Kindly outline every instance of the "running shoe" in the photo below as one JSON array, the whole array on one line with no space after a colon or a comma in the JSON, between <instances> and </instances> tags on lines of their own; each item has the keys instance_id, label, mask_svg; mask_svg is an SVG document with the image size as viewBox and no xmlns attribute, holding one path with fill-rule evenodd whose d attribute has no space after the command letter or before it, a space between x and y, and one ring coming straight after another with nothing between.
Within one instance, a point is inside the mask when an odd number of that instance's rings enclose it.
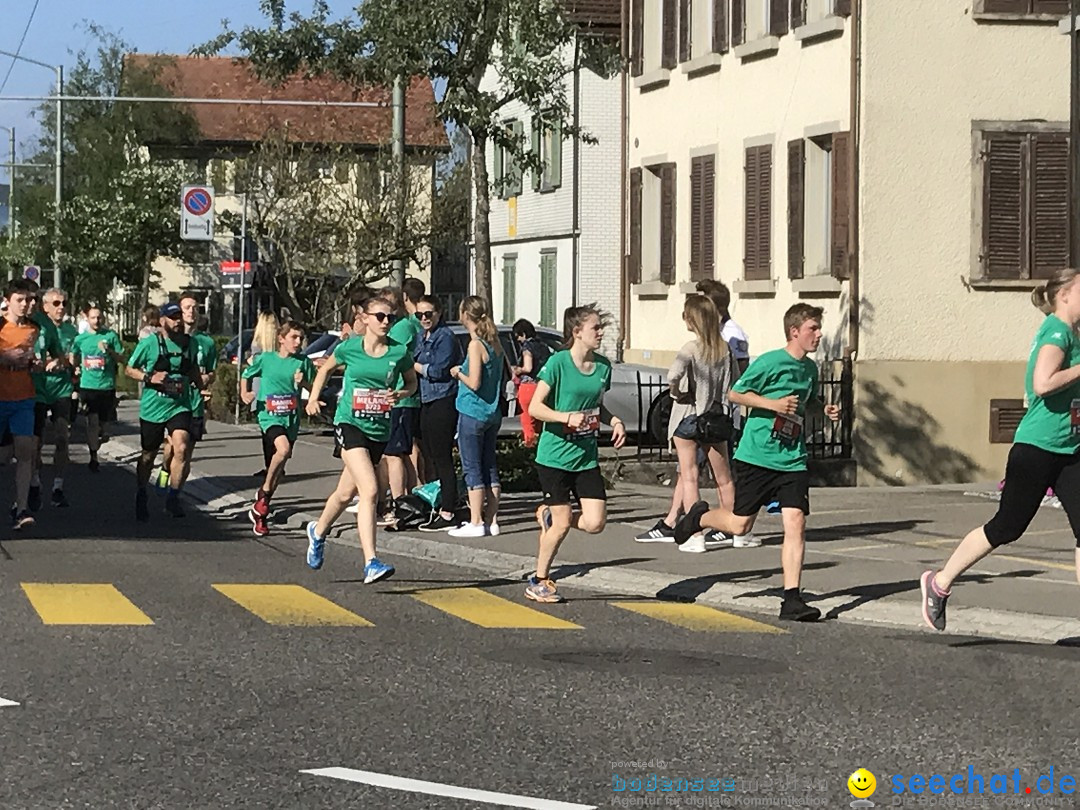
<instances>
[{"instance_id":1,"label":"running shoe","mask_svg":"<svg viewBox=\"0 0 1080 810\"><path fill-rule=\"evenodd\" d=\"M642 543L675 543L675 532L674 528L667 525L665 521L661 519L650 529L635 536L635 541Z\"/></svg>"},{"instance_id":2,"label":"running shoe","mask_svg":"<svg viewBox=\"0 0 1080 810\"><path fill-rule=\"evenodd\" d=\"M178 494L171 494L166 497L165 504L165 512L174 518L182 518L186 517L186 513L182 505Z\"/></svg>"},{"instance_id":3,"label":"running shoe","mask_svg":"<svg viewBox=\"0 0 1080 810\"><path fill-rule=\"evenodd\" d=\"M697 553L705 553L707 549L705 539L704 533L700 532L693 535L684 543L678 547L680 552Z\"/></svg>"},{"instance_id":4,"label":"running shoe","mask_svg":"<svg viewBox=\"0 0 1080 810\"><path fill-rule=\"evenodd\" d=\"M270 513L270 505L269 500L264 496L260 496L257 492L256 498L251 509L251 512L264 519L268 517Z\"/></svg>"},{"instance_id":5,"label":"running shoe","mask_svg":"<svg viewBox=\"0 0 1080 810\"><path fill-rule=\"evenodd\" d=\"M543 532L551 528L553 522L550 508L546 505L542 505L537 508L536 514L536 518L542 532Z\"/></svg>"},{"instance_id":6,"label":"running shoe","mask_svg":"<svg viewBox=\"0 0 1080 810\"><path fill-rule=\"evenodd\" d=\"M923 573L920 582L922 598L922 614L925 622L931 627L939 631L944 631L946 627L946 607L951 591L943 592L939 589L934 580L935 572L931 570Z\"/></svg>"},{"instance_id":7,"label":"running shoe","mask_svg":"<svg viewBox=\"0 0 1080 810\"><path fill-rule=\"evenodd\" d=\"M136 519L139 522L148 522L150 518L148 503L148 494L145 488L137 489L135 505Z\"/></svg>"},{"instance_id":8,"label":"running shoe","mask_svg":"<svg viewBox=\"0 0 1080 810\"><path fill-rule=\"evenodd\" d=\"M525 595L529 600L545 603L559 603L564 601L563 597L557 592L557 588L554 582L549 579L539 580L532 576L525 590Z\"/></svg>"},{"instance_id":9,"label":"running shoe","mask_svg":"<svg viewBox=\"0 0 1080 810\"><path fill-rule=\"evenodd\" d=\"M486 536L487 530L483 523L477 524L473 524L470 522L466 522L455 528L449 530L448 535L452 537L463 538L477 538Z\"/></svg>"},{"instance_id":10,"label":"running shoe","mask_svg":"<svg viewBox=\"0 0 1080 810\"><path fill-rule=\"evenodd\" d=\"M804 622L814 622L820 619L821 614L820 610L807 604L799 593L794 596L783 599L779 615L780 620Z\"/></svg>"},{"instance_id":11,"label":"running shoe","mask_svg":"<svg viewBox=\"0 0 1080 810\"><path fill-rule=\"evenodd\" d=\"M706 548L721 548L732 547L735 539L718 530L709 529L703 532Z\"/></svg>"},{"instance_id":12,"label":"running shoe","mask_svg":"<svg viewBox=\"0 0 1080 810\"><path fill-rule=\"evenodd\" d=\"M709 510L709 504L704 501L699 501L693 505L689 511L679 520L674 529L674 540L676 544L681 545L694 535L702 530L701 519Z\"/></svg>"},{"instance_id":13,"label":"running shoe","mask_svg":"<svg viewBox=\"0 0 1080 810\"><path fill-rule=\"evenodd\" d=\"M15 516L13 523L13 530L21 530L33 526L35 522L35 519L29 510L23 510Z\"/></svg>"},{"instance_id":14,"label":"running shoe","mask_svg":"<svg viewBox=\"0 0 1080 810\"><path fill-rule=\"evenodd\" d=\"M391 577L395 572L394 566L384 563L376 558L374 558L364 566L364 584L370 584Z\"/></svg>"},{"instance_id":15,"label":"running shoe","mask_svg":"<svg viewBox=\"0 0 1080 810\"><path fill-rule=\"evenodd\" d=\"M253 525L253 533L257 536L269 536L270 530L265 516L258 514L254 508L248 512Z\"/></svg>"},{"instance_id":16,"label":"running shoe","mask_svg":"<svg viewBox=\"0 0 1080 810\"><path fill-rule=\"evenodd\" d=\"M766 506L766 512L769 514L782 514L782 509L778 501L773 501Z\"/></svg>"},{"instance_id":17,"label":"running shoe","mask_svg":"<svg viewBox=\"0 0 1080 810\"><path fill-rule=\"evenodd\" d=\"M454 519L448 519L442 516L441 513L436 512L428 522L420 526L419 530L425 532L438 532L445 531L458 527Z\"/></svg>"},{"instance_id":18,"label":"running shoe","mask_svg":"<svg viewBox=\"0 0 1080 810\"><path fill-rule=\"evenodd\" d=\"M41 487L32 485L29 490L28 503L29 510L35 512L40 510L42 506L42 502Z\"/></svg>"},{"instance_id":19,"label":"running shoe","mask_svg":"<svg viewBox=\"0 0 1080 810\"><path fill-rule=\"evenodd\" d=\"M70 505L64 493L61 489L54 489L52 493L51 500L52 506L60 508L66 508Z\"/></svg>"},{"instance_id":20,"label":"running shoe","mask_svg":"<svg viewBox=\"0 0 1080 810\"><path fill-rule=\"evenodd\" d=\"M498 536L500 533L500 527L497 522L493 522L486 527L486 534L489 536Z\"/></svg>"},{"instance_id":21,"label":"running shoe","mask_svg":"<svg viewBox=\"0 0 1080 810\"><path fill-rule=\"evenodd\" d=\"M312 521L307 523L306 528L307 537L309 541L306 560L309 567L314 570L320 569L323 565L325 542L325 537L319 537L316 533L316 522Z\"/></svg>"},{"instance_id":22,"label":"running shoe","mask_svg":"<svg viewBox=\"0 0 1080 810\"><path fill-rule=\"evenodd\" d=\"M735 535L732 541L732 545L736 548L754 548L762 546L762 541L752 533L745 535Z\"/></svg>"},{"instance_id":23,"label":"running shoe","mask_svg":"<svg viewBox=\"0 0 1080 810\"><path fill-rule=\"evenodd\" d=\"M92 456L89 462L89 468L90 472L95 473L99 472L100 468L100 464L96 456Z\"/></svg>"}]
</instances>

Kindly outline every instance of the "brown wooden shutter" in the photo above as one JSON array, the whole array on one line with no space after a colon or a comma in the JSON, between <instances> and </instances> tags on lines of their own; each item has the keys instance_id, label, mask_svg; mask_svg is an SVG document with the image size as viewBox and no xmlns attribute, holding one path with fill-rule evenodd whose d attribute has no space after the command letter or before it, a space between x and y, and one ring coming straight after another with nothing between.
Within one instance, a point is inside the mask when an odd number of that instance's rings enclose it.
<instances>
[{"instance_id":1,"label":"brown wooden shutter","mask_svg":"<svg viewBox=\"0 0 1080 810\"><path fill-rule=\"evenodd\" d=\"M791 25L793 29L803 25L806 17L805 10L805 6L806 0L790 0Z\"/></svg>"},{"instance_id":2,"label":"brown wooden shutter","mask_svg":"<svg viewBox=\"0 0 1080 810\"><path fill-rule=\"evenodd\" d=\"M1025 209L1026 188L1025 155L1025 136L1013 133L986 133L983 160L983 220L982 259L983 275L988 278L1029 278L1025 248L1028 237Z\"/></svg>"},{"instance_id":3,"label":"brown wooden shutter","mask_svg":"<svg viewBox=\"0 0 1080 810\"><path fill-rule=\"evenodd\" d=\"M790 0L770 0L770 6L769 31L771 35L777 36L781 36L787 33L789 29L789 12Z\"/></svg>"},{"instance_id":4,"label":"brown wooden shutter","mask_svg":"<svg viewBox=\"0 0 1080 810\"><path fill-rule=\"evenodd\" d=\"M648 0L631 0L631 52L630 56L631 66L631 76L642 76L644 64L644 30L644 4Z\"/></svg>"},{"instance_id":5,"label":"brown wooden shutter","mask_svg":"<svg viewBox=\"0 0 1080 810\"><path fill-rule=\"evenodd\" d=\"M745 187L744 202L744 278L748 280L755 278L758 271L758 243L757 236L759 216L758 205L758 192L757 149L750 148L745 151L744 180Z\"/></svg>"},{"instance_id":6,"label":"brown wooden shutter","mask_svg":"<svg viewBox=\"0 0 1080 810\"><path fill-rule=\"evenodd\" d=\"M699 158L693 158L691 162L690 179L690 278L695 281L703 277L702 270L703 261L701 240L702 236L701 222L703 203L703 167Z\"/></svg>"},{"instance_id":7,"label":"brown wooden shutter","mask_svg":"<svg viewBox=\"0 0 1080 810\"><path fill-rule=\"evenodd\" d=\"M673 284L675 280L676 236L676 163L666 163L659 167L661 188L660 199L660 282L667 284Z\"/></svg>"},{"instance_id":8,"label":"brown wooden shutter","mask_svg":"<svg viewBox=\"0 0 1080 810\"><path fill-rule=\"evenodd\" d=\"M770 279L771 247L771 197L772 157L771 146L763 146L746 149L746 198L744 252L745 279Z\"/></svg>"},{"instance_id":9,"label":"brown wooden shutter","mask_svg":"<svg viewBox=\"0 0 1080 810\"><path fill-rule=\"evenodd\" d=\"M630 170L629 197L629 239L630 282L634 284L641 283L642 269L642 213L643 191L643 169L635 168Z\"/></svg>"},{"instance_id":10,"label":"brown wooden shutter","mask_svg":"<svg viewBox=\"0 0 1080 810\"><path fill-rule=\"evenodd\" d=\"M692 51L692 7L691 0L680 0L679 27L679 62L685 62L690 60Z\"/></svg>"},{"instance_id":11,"label":"brown wooden shutter","mask_svg":"<svg viewBox=\"0 0 1080 810\"><path fill-rule=\"evenodd\" d=\"M1032 12L1036 14L1043 14L1064 17L1070 13L1069 0L1033 0L1033 5Z\"/></svg>"},{"instance_id":12,"label":"brown wooden shutter","mask_svg":"<svg viewBox=\"0 0 1080 810\"><path fill-rule=\"evenodd\" d=\"M746 0L731 0L731 19L732 23L731 32L731 42L732 46L737 46L745 42L745 4Z\"/></svg>"},{"instance_id":13,"label":"brown wooden shutter","mask_svg":"<svg viewBox=\"0 0 1080 810\"><path fill-rule=\"evenodd\" d=\"M788 146L788 278L797 279L803 278L804 272L805 183L805 140L799 139L790 141Z\"/></svg>"},{"instance_id":14,"label":"brown wooden shutter","mask_svg":"<svg viewBox=\"0 0 1080 810\"><path fill-rule=\"evenodd\" d=\"M1069 264L1069 138L1063 133L1037 133L1031 136L1030 162L1031 260L1031 277L1043 279L1050 277Z\"/></svg>"},{"instance_id":15,"label":"brown wooden shutter","mask_svg":"<svg viewBox=\"0 0 1080 810\"><path fill-rule=\"evenodd\" d=\"M702 219L701 230L702 248L702 272L704 278L715 278L715 187L716 183L715 156L710 155L698 159L703 163L702 176Z\"/></svg>"},{"instance_id":16,"label":"brown wooden shutter","mask_svg":"<svg viewBox=\"0 0 1080 810\"><path fill-rule=\"evenodd\" d=\"M1031 12L1032 4L1032 0L984 0L983 11L985 13L1027 14Z\"/></svg>"},{"instance_id":17,"label":"brown wooden shutter","mask_svg":"<svg viewBox=\"0 0 1080 810\"><path fill-rule=\"evenodd\" d=\"M831 245L831 271L834 276L841 279L847 279L850 275L849 246L850 218L850 132L834 133L832 140L832 222Z\"/></svg>"},{"instance_id":18,"label":"brown wooden shutter","mask_svg":"<svg viewBox=\"0 0 1080 810\"><path fill-rule=\"evenodd\" d=\"M851 0L835 0L834 13L839 16L850 16L852 12Z\"/></svg>"},{"instance_id":19,"label":"brown wooden shutter","mask_svg":"<svg viewBox=\"0 0 1080 810\"><path fill-rule=\"evenodd\" d=\"M728 0L713 0L713 17L712 50L716 53L724 53L728 51L729 34L727 8L727 4Z\"/></svg>"},{"instance_id":20,"label":"brown wooden shutter","mask_svg":"<svg viewBox=\"0 0 1080 810\"><path fill-rule=\"evenodd\" d=\"M678 50L679 11L678 0L662 0L662 44L661 67L667 69L675 68L677 64Z\"/></svg>"}]
</instances>

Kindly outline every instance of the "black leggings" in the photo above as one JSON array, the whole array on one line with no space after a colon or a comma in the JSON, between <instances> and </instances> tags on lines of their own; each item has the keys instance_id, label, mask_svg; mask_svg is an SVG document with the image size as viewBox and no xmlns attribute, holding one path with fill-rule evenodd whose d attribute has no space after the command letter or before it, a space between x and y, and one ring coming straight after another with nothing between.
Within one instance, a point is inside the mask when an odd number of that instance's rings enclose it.
<instances>
[{"instance_id":1,"label":"black leggings","mask_svg":"<svg viewBox=\"0 0 1080 810\"><path fill-rule=\"evenodd\" d=\"M422 448L426 460L434 466L434 471L440 482L440 501L441 509L446 512L454 512L457 504L457 482L453 459L454 440L457 424L456 398L452 396L422 404L420 414Z\"/></svg>"},{"instance_id":2,"label":"black leggings","mask_svg":"<svg viewBox=\"0 0 1080 810\"><path fill-rule=\"evenodd\" d=\"M1004 486L997 514L984 526L984 532L991 546L995 548L1015 541L1024 533L1035 516L1048 489L1052 487L1066 513L1078 547L1080 547L1080 454L1065 455L1049 452L1029 444L1017 443L1012 447L1007 462Z\"/></svg>"}]
</instances>

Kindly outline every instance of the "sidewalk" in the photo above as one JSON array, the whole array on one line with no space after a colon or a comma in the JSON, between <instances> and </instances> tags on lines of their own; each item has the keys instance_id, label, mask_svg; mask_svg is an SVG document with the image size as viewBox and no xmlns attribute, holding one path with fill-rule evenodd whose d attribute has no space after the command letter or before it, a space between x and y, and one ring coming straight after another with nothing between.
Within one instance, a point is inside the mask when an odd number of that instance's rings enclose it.
<instances>
[{"instance_id":1,"label":"sidewalk","mask_svg":"<svg viewBox=\"0 0 1080 810\"><path fill-rule=\"evenodd\" d=\"M918 578L924 569L941 564L961 537L993 515L995 487L970 485L911 488L814 488L802 590L831 619L911 629L922 629ZM672 544L639 544L632 539L668 510L670 488L620 484L609 492L609 522L602 536L588 537L572 532L562 547L554 575L563 585L620 594L677 599L776 617L781 589L780 546L782 535L780 516L762 514L755 530L764 546L754 549L720 549L701 554L684 553ZM1043 507L1024 539L991 556L958 582L949 611L949 634L1055 643L1065 640L1080 644L1080 603L1074 566L1074 542L1062 509ZM535 495L507 495L500 513L501 536L464 540L441 534L379 532L380 549L390 555L423 558L517 578L532 573L536 554ZM256 427L209 422L209 436L198 446L187 495L221 518L247 522L246 512L260 481L253 474L262 468L261 442ZM304 522L315 518L340 475L341 463L332 457L332 437L306 433L301 435L274 503L273 533L264 542L302 547ZM114 438L102 447L102 456L129 464L138 453L137 404L122 403ZM358 547L355 529L347 513L331 533L330 542Z\"/></svg>"}]
</instances>

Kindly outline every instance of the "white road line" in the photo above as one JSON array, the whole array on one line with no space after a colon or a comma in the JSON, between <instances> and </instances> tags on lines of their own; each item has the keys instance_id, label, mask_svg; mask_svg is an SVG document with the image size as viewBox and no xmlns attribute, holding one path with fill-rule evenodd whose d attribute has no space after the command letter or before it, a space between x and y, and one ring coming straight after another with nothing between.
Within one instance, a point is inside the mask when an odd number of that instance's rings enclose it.
<instances>
[{"instance_id":1,"label":"white road line","mask_svg":"<svg viewBox=\"0 0 1080 810\"><path fill-rule=\"evenodd\" d=\"M12 706L16 706L20 705L19 703L6 699L0 698L0 708Z\"/></svg>"},{"instance_id":2,"label":"white road line","mask_svg":"<svg viewBox=\"0 0 1080 810\"><path fill-rule=\"evenodd\" d=\"M444 784L412 779L341 767L332 767L299 771L302 773L332 778L386 788L486 803L507 807L524 808L531 810L596 810L597 806L563 802L466 788Z\"/></svg>"}]
</instances>

